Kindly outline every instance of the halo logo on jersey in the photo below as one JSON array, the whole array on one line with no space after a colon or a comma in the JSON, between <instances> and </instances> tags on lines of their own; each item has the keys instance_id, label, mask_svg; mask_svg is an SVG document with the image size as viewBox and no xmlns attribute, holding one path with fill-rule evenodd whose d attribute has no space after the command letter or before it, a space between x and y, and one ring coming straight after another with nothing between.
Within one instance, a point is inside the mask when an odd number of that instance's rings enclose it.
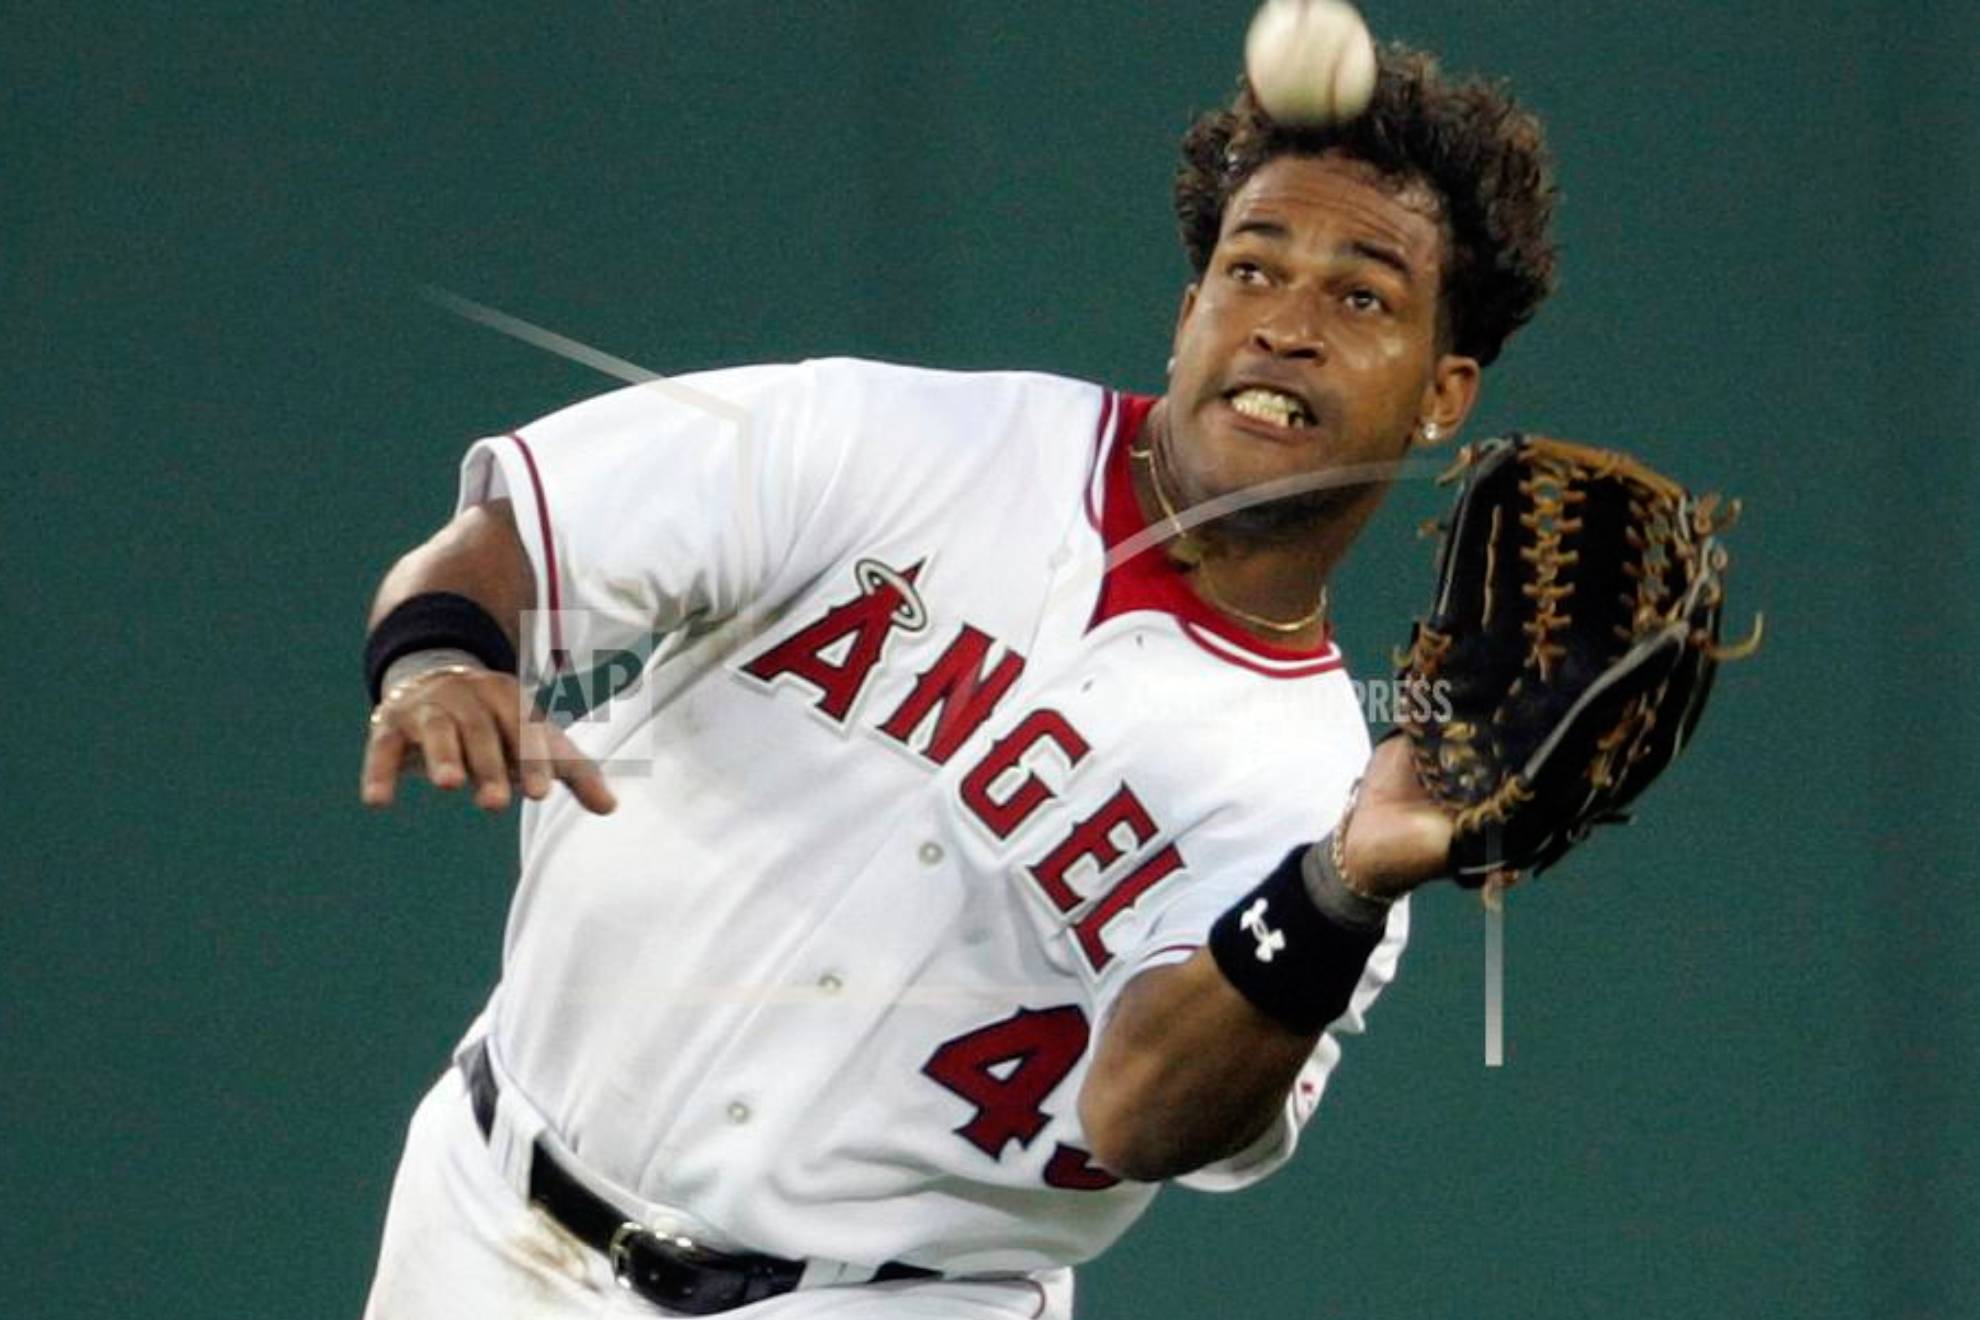
<instances>
[{"instance_id":1,"label":"halo logo on jersey","mask_svg":"<svg viewBox=\"0 0 1980 1320\"><path fill-rule=\"evenodd\" d=\"M928 559L899 570L876 559L861 558L852 569L860 594L833 604L825 613L739 667L738 673L768 688L787 678L817 691L814 708L837 725L845 725L881 664L893 632L925 633L930 615L915 585ZM891 713L874 725L881 734L937 766L946 764L990 716L1024 670L1025 657L965 622Z\"/></svg>"},{"instance_id":2,"label":"halo logo on jersey","mask_svg":"<svg viewBox=\"0 0 1980 1320\"><path fill-rule=\"evenodd\" d=\"M835 605L824 614L742 666L741 672L767 686L789 677L817 690L816 709L836 723L847 721L895 630L918 632L927 627L928 613L913 584L927 563L924 559L901 571L874 559L861 559L853 566L859 594ZM828 657L840 649L845 653L837 661Z\"/></svg>"}]
</instances>

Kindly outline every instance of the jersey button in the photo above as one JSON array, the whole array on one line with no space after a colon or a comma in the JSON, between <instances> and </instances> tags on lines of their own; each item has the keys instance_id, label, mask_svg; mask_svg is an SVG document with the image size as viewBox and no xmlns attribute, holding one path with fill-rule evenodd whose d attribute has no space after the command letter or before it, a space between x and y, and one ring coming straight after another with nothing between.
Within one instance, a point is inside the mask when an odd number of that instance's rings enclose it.
<instances>
[{"instance_id":1,"label":"jersey button","mask_svg":"<svg viewBox=\"0 0 1980 1320\"><path fill-rule=\"evenodd\" d=\"M921 862L926 865L932 866L941 862L944 856L944 851L940 845L932 841L928 841L921 844L918 851L918 855Z\"/></svg>"},{"instance_id":2,"label":"jersey button","mask_svg":"<svg viewBox=\"0 0 1980 1320\"><path fill-rule=\"evenodd\" d=\"M751 1116L751 1111L748 1105L740 1101L733 1101L727 1106L726 1115L729 1122L734 1125L741 1125L747 1123Z\"/></svg>"},{"instance_id":3,"label":"jersey button","mask_svg":"<svg viewBox=\"0 0 1980 1320\"><path fill-rule=\"evenodd\" d=\"M836 974L828 972L821 976L817 983L820 990L827 994L837 994L843 987L843 980Z\"/></svg>"}]
</instances>

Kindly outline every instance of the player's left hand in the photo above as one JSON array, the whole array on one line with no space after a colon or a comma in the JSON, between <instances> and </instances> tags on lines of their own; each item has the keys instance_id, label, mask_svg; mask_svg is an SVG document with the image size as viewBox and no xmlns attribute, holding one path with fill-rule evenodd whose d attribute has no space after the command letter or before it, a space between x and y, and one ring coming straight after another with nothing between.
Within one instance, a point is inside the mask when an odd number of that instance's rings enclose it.
<instances>
[{"instance_id":1,"label":"player's left hand","mask_svg":"<svg viewBox=\"0 0 1980 1320\"><path fill-rule=\"evenodd\" d=\"M1346 829L1343 859L1352 887L1377 898L1397 898L1429 880L1448 874L1453 827L1452 818L1428 796L1415 775L1407 739L1392 736L1377 746L1367 768L1355 806L1339 828Z\"/></svg>"},{"instance_id":2,"label":"player's left hand","mask_svg":"<svg viewBox=\"0 0 1980 1320\"><path fill-rule=\"evenodd\" d=\"M361 773L360 800L378 809L391 805L401 776L423 771L434 787L446 790L472 785L476 804L493 813L508 808L518 787L531 800L547 798L554 780L564 782L587 811L608 815L618 804L598 766L575 747L567 735L531 708L514 675L451 665L408 680L389 691L372 714Z\"/></svg>"}]
</instances>

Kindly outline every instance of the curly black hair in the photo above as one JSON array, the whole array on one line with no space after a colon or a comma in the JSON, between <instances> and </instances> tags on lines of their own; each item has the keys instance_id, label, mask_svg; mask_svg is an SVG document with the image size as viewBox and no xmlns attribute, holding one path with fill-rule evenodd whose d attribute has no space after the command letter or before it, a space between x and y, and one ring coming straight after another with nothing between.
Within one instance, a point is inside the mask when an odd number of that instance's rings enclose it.
<instances>
[{"instance_id":1,"label":"curly black hair","mask_svg":"<svg viewBox=\"0 0 1980 1320\"><path fill-rule=\"evenodd\" d=\"M1556 252L1550 229L1557 193L1539 119L1514 102L1503 86L1474 78L1446 79L1432 55L1391 42L1380 49L1378 83L1367 111L1345 123L1315 128L1279 124L1263 112L1244 78L1231 107L1203 115L1185 133L1174 195L1182 242L1198 277L1206 271L1229 200L1258 168L1279 155L1341 153L1365 163L1400 188L1427 185L1439 202L1447 249L1440 302L1440 337L1445 347L1489 365L1513 332L1530 320L1554 285Z\"/></svg>"}]
</instances>

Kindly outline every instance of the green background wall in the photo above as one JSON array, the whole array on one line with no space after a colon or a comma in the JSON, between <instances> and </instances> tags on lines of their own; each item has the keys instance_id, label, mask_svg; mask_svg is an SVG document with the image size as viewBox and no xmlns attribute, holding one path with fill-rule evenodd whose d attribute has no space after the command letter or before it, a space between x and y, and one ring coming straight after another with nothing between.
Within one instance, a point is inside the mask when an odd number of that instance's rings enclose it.
<instances>
[{"instance_id":1,"label":"green background wall","mask_svg":"<svg viewBox=\"0 0 1980 1320\"><path fill-rule=\"evenodd\" d=\"M1174 136L1233 80L1247 3L868 3L807 6L10 6L0 47L4 654L0 876L0 1315L355 1316L405 1119L495 975L514 831L422 791L389 817L363 815L353 793L364 712L354 658L375 577L445 515L461 447L612 383L436 309L414 293L430 281L665 371L841 351L953 366L1034 366L1155 389L1183 270L1165 207ZM1374 26L1509 77L1550 121L1566 190L1562 292L1492 374L1475 435L1516 423L1640 447L1687 479L1742 494L1734 612L1768 611L1769 647L1725 676L1710 726L1643 815L1510 904L1507 1067L1482 1067L1479 911L1454 890L1425 894L1404 976L1355 1045L1294 1169L1236 1199L1174 1193L1084 1280L1082 1316L1980 1316L1980 1024L1974 882L1976 480L1980 27L1963 4L1370 4ZM1439 499L1404 488L1351 563L1337 612L1360 670L1378 674L1430 572L1410 529Z\"/></svg>"}]
</instances>

